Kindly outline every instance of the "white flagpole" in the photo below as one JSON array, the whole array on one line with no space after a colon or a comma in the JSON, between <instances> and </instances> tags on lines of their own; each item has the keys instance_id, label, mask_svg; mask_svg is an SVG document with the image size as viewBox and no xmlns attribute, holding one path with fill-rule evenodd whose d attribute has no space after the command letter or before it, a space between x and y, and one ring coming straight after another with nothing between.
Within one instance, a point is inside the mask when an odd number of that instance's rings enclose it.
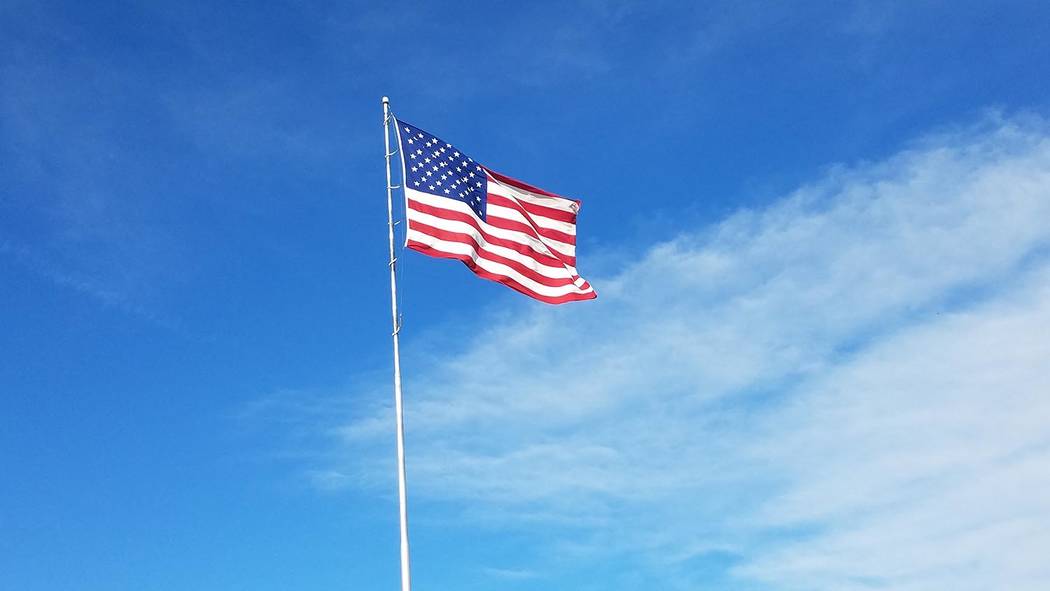
<instances>
[{"instance_id":1,"label":"white flagpole","mask_svg":"<svg viewBox=\"0 0 1050 591\"><path fill-rule=\"evenodd\" d=\"M396 290L396 265L392 192L395 187L391 183L390 157L391 158L389 131L391 118L389 107L389 99L385 95L382 99L384 118L384 133L389 235L389 260L391 295L392 323L393 329L394 385L397 441L400 536L401 591L411 591L411 584L407 519L407 501L403 409L399 349L399 334L400 326Z\"/></svg>"}]
</instances>

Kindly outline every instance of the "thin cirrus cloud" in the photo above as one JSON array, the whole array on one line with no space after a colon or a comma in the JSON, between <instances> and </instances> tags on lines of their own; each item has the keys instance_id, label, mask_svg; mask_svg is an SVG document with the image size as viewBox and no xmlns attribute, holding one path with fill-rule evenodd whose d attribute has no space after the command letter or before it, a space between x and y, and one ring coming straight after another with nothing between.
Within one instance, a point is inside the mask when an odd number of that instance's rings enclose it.
<instances>
[{"instance_id":1,"label":"thin cirrus cloud","mask_svg":"<svg viewBox=\"0 0 1050 591\"><path fill-rule=\"evenodd\" d=\"M741 211L720 223L659 243L615 276L594 279L603 296L593 304L555 308L536 306L515 318L497 315L479 321L464 348L426 358L421 348L408 351L413 367L406 396L414 497L454 508L454 514L531 532L539 539L567 529L575 534L545 540L583 556L626 555L636 567L687 584L719 571L724 583L785 589L983 589L1033 589L1050 574L1041 558L1050 544L1044 523L1050 512L1050 439L1043 428L1050 419L1050 258L1050 131L1041 119L989 117L977 126L927 136L882 162L840 167L763 209ZM330 432L338 450L317 463L327 482L366 487L389 484L389 408L358 409L355 419ZM529 572L542 572L553 565L531 564Z\"/></svg>"}]
</instances>

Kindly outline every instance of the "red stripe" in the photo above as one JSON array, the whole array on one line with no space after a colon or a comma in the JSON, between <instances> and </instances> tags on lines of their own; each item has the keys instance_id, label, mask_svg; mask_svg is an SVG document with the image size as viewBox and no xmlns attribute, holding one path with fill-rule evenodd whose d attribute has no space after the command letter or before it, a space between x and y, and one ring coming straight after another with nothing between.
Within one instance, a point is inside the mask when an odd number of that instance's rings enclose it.
<instances>
[{"instance_id":1,"label":"red stripe","mask_svg":"<svg viewBox=\"0 0 1050 591\"><path fill-rule=\"evenodd\" d=\"M560 296L551 297L539 294L518 283L509 277L492 273L479 268L469 255L454 253L450 253L433 248L428 245L409 239L407 246L412 249L427 255L442 258L456 259L462 261L473 272L480 277L501 283L534 299L551 304L556 304L593 299L597 297L597 293L593 291L586 293L570 293Z\"/></svg>"},{"instance_id":2,"label":"red stripe","mask_svg":"<svg viewBox=\"0 0 1050 591\"><path fill-rule=\"evenodd\" d=\"M516 200L489 193L487 196L488 203L513 209L525 217L536 232L545 237L568 244L575 245L575 236L571 234L558 230L546 228L537 224L534 219L534 215L525 209L522 204Z\"/></svg>"},{"instance_id":3,"label":"red stripe","mask_svg":"<svg viewBox=\"0 0 1050 591\"><path fill-rule=\"evenodd\" d=\"M468 223L480 233L488 243L509 248L549 266L558 267L566 264L575 267L575 257L567 257L552 250L553 256L537 251L529 246L514 241L492 236L482 227L481 223L475 216L457 211L429 205L410 198L408 202L409 209L444 219ZM535 238L539 239L534 232L526 232ZM410 220L410 226L415 223ZM518 226L525 227L520 222ZM500 227L490 223L489 225Z\"/></svg>"},{"instance_id":4,"label":"red stripe","mask_svg":"<svg viewBox=\"0 0 1050 591\"><path fill-rule=\"evenodd\" d=\"M548 218L563 222L575 224L578 216L574 213L550 207L535 204L530 202L513 200L501 195L497 195L490 192L488 196L489 201L512 208L513 204L525 209L530 215Z\"/></svg>"},{"instance_id":5,"label":"red stripe","mask_svg":"<svg viewBox=\"0 0 1050 591\"><path fill-rule=\"evenodd\" d=\"M479 258L503 264L513 269L522 275L538 283L551 287L560 287L573 284L575 277L552 278L539 273L518 261L504 257L485 249L472 235L465 233L460 233L448 231L415 221L412 225L412 230L437 238L444 241L461 243L473 246Z\"/></svg>"}]
</instances>

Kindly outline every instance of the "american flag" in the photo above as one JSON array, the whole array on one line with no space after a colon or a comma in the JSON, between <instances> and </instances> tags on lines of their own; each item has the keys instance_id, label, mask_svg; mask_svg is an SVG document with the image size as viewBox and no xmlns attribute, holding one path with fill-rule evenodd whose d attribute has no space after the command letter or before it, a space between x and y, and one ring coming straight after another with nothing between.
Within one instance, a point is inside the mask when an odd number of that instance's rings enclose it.
<instances>
[{"instance_id":1,"label":"american flag","mask_svg":"<svg viewBox=\"0 0 1050 591\"><path fill-rule=\"evenodd\" d=\"M562 197L495 172L476 162L450 144L411 124L395 119L402 162L407 215L407 246L423 254L462 261L478 276L501 283L540 301L555 304L596 298L596 292L576 271L576 220L580 202Z\"/></svg>"}]
</instances>

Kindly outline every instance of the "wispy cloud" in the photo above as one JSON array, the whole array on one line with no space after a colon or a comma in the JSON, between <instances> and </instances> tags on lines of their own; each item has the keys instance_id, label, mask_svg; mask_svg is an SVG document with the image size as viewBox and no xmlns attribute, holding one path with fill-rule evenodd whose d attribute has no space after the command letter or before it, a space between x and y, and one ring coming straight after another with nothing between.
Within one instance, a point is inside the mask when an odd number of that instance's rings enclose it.
<instances>
[{"instance_id":1,"label":"wispy cloud","mask_svg":"<svg viewBox=\"0 0 1050 591\"><path fill-rule=\"evenodd\" d=\"M216 258L214 244L232 219L266 215L288 200L287 192L273 189L272 170L294 171L301 183L342 178L346 158L365 131L352 129L346 118L324 116L324 108L336 105L314 95L304 98L297 70L259 64L257 52L231 50L227 21L169 7L128 7L126 21L156 22L155 37L139 52L116 49L107 34L78 18L76 14L45 3L25 3L0 24L0 162L0 239L8 241L7 254L42 276L115 307L172 327L173 309ZM159 64L152 59L159 46L172 53Z\"/></svg>"},{"instance_id":2,"label":"wispy cloud","mask_svg":"<svg viewBox=\"0 0 1050 591\"><path fill-rule=\"evenodd\" d=\"M61 286L70 287L105 304L176 331L179 323L157 305L158 284L170 286L178 272L186 268L184 241L175 240L162 221L171 208L158 189L174 177L166 167L167 157L151 158L164 128L154 120L146 132L138 125L152 114L153 96L134 69L95 49L96 40L70 17L46 5L27 6L5 24L5 47L12 49L0 58L0 149L5 165L1 174L0 239L7 241L6 253L27 268Z\"/></svg>"},{"instance_id":3,"label":"wispy cloud","mask_svg":"<svg viewBox=\"0 0 1050 591\"><path fill-rule=\"evenodd\" d=\"M529 580L539 578L539 574L534 571L526 569L515 569L505 568L487 567L482 570L487 575L499 579L518 581Z\"/></svg>"},{"instance_id":4,"label":"wispy cloud","mask_svg":"<svg viewBox=\"0 0 1050 591\"><path fill-rule=\"evenodd\" d=\"M765 209L740 212L721 223L659 244L617 275L597 280L603 296L591 306L531 307L522 316L484 318L463 348L431 357L410 348L407 413L413 489L416 498L445 501L461 508L459 516L521 528L572 529L562 550L595 557L618 553L681 582L717 575L776 588L1033 589L1045 575L1046 528L1050 441L1043 428L1050 417L1047 329L1050 325L1050 136L1043 121L992 118L977 127L929 136L883 162L838 168ZM345 460L326 456L316 468L356 476L337 483L365 486L389 482L388 454L389 408L379 407L331 433Z\"/></svg>"},{"instance_id":5,"label":"wispy cloud","mask_svg":"<svg viewBox=\"0 0 1050 591\"><path fill-rule=\"evenodd\" d=\"M126 294L94 278L63 268L53 261L41 256L25 245L14 242L0 234L0 256L10 259L24 269L62 288L67 288L91 298L104 306L119 310L164 329L183 336L189 336L179 319L161 313L137 302Z\"/></svg>"}]
</instances>

